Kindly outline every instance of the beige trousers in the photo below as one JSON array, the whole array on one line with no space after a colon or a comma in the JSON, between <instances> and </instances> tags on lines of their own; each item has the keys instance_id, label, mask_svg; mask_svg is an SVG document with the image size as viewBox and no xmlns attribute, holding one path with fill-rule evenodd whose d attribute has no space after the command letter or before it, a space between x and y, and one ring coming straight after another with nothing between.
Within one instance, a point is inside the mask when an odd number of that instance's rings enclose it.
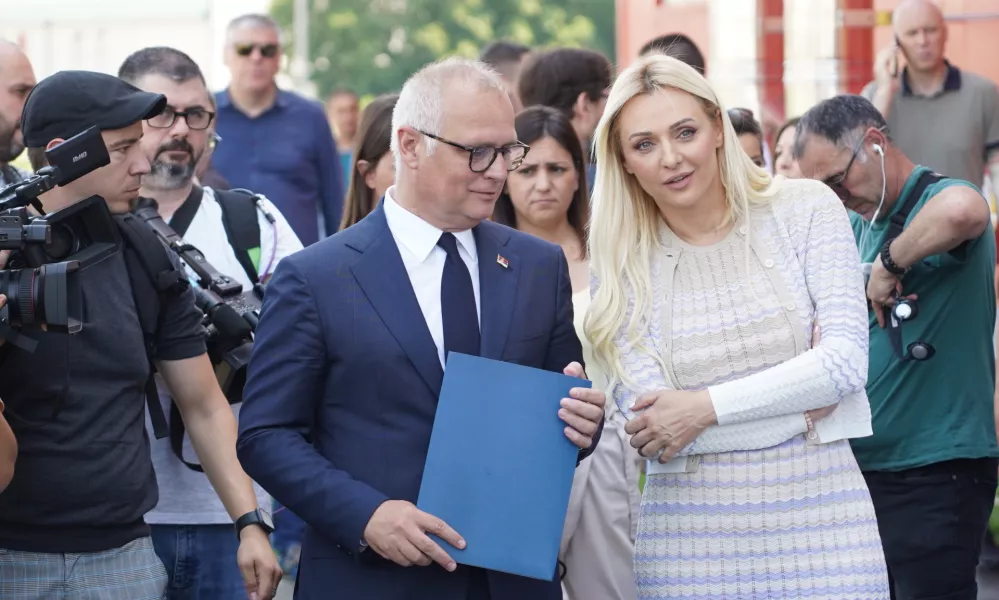
<instances>
[{"instance_id":1,"label":"beige trousers","mask_svg":"<svg viewBox=\"0 0 999 600\"><path fill-rule=\"evenodd\" d=\"M575 472L559 558L565 564L566 572L563 582L563 597L567 600L635 600L637 595L633 565L640 501L638 485L640 456L628 443L629 436L624 431L625 419L614 406L606 420L602 436L592 455L581 462Z\"/></svg>"}]
</instances>

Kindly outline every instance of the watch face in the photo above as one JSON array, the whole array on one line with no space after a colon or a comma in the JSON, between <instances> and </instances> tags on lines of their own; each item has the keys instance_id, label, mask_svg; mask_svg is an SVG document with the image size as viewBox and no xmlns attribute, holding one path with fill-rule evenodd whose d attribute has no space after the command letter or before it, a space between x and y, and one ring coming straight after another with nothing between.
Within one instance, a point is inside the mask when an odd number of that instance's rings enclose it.
<instances>
[{"instance_id":1,"label":"watch face","mask_svg":"<svg viewBox=\"0 0 999 600\"><path fill-rule=\"evenodd\" d=\"M271 516L268 511L262 509L258 509L258 513L262 522L268 529L273 530L274 528L273 522Z\"/></svg>"}]
</instances>

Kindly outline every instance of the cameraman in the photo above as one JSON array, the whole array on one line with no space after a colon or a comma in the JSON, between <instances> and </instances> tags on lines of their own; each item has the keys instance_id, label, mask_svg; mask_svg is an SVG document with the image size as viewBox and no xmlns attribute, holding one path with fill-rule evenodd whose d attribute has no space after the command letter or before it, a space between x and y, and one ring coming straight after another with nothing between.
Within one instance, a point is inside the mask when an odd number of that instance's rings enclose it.
<instances>
[{"instance_id":1,"label":"cameraman","mask_svg":"<svg viewBox=\"0 0 999 600\"><path fill-rule=\"evenodd\" d=\"M162 599L166 584L166 571L155 553L143 516L157 504L157 489L144 422L145 388L150 368L123 250L89 266L78 275L84 308L84 330L74 335L31 330L39 345L32 354L6 343L0 356L0 396L7 401L7 413L20 447L15 474L0 503L0 598L34 599L64 597ZM66 208L96 194L104 198L112 213L126 213L139 193L140 178L151 169L140 145L142 121L162 113L167 100L162 96L143 92L115 77L83 71L63 71L41 81L27 99L21 125L33 168L46 164L45 151L96 125L111 156L109 164L39 197L46 213ZM206 354L201 312L195 308L192 290L186 289L162 303L154 357L155 364L179 407L201 462L233 520L258 513L251 482L239 466L235 452L236 424ZM272 597L281 574L262 526L250 525L240 529L239 561L248 594L259 599Z\"/></svg>"},{"instance_id":2,"label":"cameraman","mask_svg":"<svg viewBox=\"0 0 999 600\"><path fill-rule=\"evenodd\" d=\"M248 210L249 224L256 229L260 244L249 272L242 266L254 258L228 240L224 205L218 200L227 193L194 184L196 166L208 155L215 108L214 97L208 90L202 72L190 56L169 47L154 47L136 51L122 63L118 77L144 91L166 95L167 107L161 114L144 122L141 146L151 162L151 172L142 176L141 197L156 199L160 216L186 241L199 249L212 266L241 284L244 291L252 289L255 280L265 280L283 257L302 248L296 234L269 201L261 200L262 208L275 219L272 225L249 195L234 194L243 204L225 206ZM159 504L145 518L151 526L155 549L167 568L169 579L167 599L206 598L225 600L245 598L241 577L236 565L237 546L229 517L204 475L190 468L177 456L169 438L152 442L152 458L160 492ZM270 506L271 500L260 487L254 485L260 507ZM170 414L170 395L161 390L160 396L166 414ZM248 223L245 219L230 219L229 223ZM177 564L184 565L182 571L174 572ZM190 449L183 452L187 461Z\"/></svg>"}]
</instances>

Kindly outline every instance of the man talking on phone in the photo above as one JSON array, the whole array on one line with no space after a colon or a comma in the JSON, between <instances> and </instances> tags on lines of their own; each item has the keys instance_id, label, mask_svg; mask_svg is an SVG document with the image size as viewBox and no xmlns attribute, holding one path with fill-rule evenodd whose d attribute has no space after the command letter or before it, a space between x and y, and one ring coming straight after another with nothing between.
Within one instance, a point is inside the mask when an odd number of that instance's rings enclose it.
<instances>
[{"instance_id":1,"label":"man talking on phone","mask_svg":"<svg viewBox=\"0 0 999 600\"><path fill-rule=\"evenodd\" d=\"M941 8L929 0L903 0L893 13L894 43L879 54L875 62L875 80L867 85L862 92L884 116L898 146L911 160L946 176L967 181L981 187L988 169L993 192L999 197L999 94L994 83L980 76L961 70L943 57L948 35Z\"/></svg>"}]
</instances>

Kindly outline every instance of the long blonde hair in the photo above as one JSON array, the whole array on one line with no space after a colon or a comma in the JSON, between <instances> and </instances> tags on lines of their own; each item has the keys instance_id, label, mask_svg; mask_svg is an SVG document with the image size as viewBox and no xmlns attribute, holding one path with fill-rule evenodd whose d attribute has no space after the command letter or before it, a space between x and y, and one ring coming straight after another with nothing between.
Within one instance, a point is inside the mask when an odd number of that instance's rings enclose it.
<instances>
[{"instance_id":1,"label":"long blonde hair","mask_svg":"<svg viewBox=\"0 0 999 600\"><path fill-rule=\"evenodd\" d=\"M689 93L700 100L708 114L722 120L723 143L718 152L719 172L728 205L726 223L748 214L751 204L767 204L775 193L772 177L755 164L742 149L728 115L708 81L690 66L674 58L662 55L650 55L641 59L621 73L611 89L605 111L598 125L594 140L597 168L593 189L589 238L590 267L596 288L584 324L584 332L592 345L597 364L607 375L612 386L623 378L622 350L639 350L665 368L662 358L641 344L643 330L647 329L652 303L651 269L653 253L660 248L658 230L661 217L655 201L624 168L619 128L619 116L624 106L634 97L670 88ZM614 341L622 333L623 340Z\"/></svg>"}]
</instances>

